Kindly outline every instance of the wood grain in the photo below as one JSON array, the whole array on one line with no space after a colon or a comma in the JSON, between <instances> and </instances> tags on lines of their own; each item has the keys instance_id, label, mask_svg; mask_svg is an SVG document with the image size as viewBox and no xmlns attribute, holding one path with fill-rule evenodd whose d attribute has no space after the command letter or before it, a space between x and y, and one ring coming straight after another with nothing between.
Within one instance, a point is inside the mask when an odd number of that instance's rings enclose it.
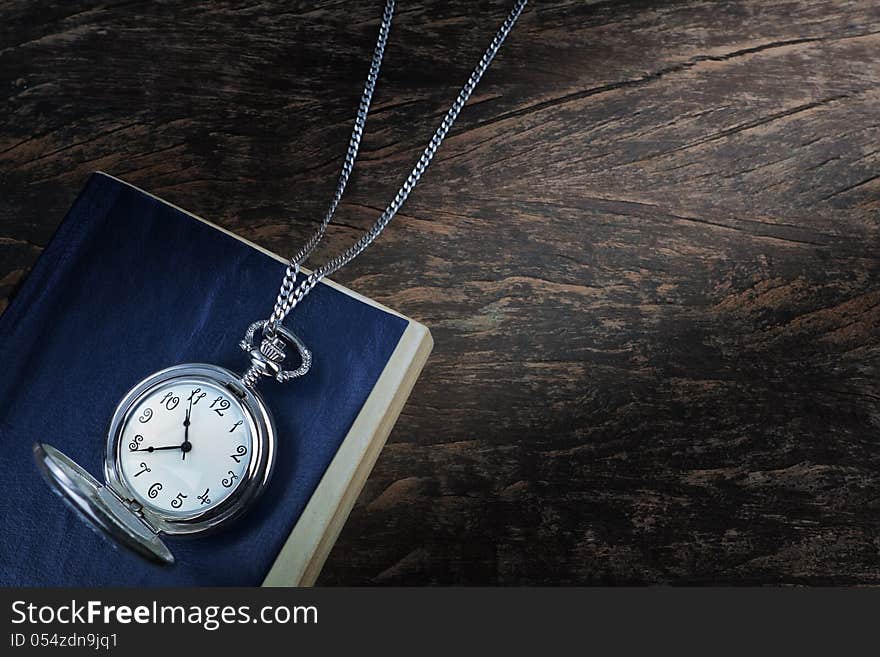
<instances>
[{"instance_id":1,"label":"wood grain","mask_svg":"<svg viewBox=\"0 0 880 657\"><path fill-rule=\"evenodd\" d=\"M533 2L412 198L382 239L336 280L428 324L436 341L434 354L323 572L321 584L755 583L878 584L880 575L880 6L874 0ZM9 297L45 245L90 170L104 169L278 252L290 254L312 229L332 193L376 29L381 2L15 3L0 5L0 297ZM508 1L400 3L358 168L319 259L342 248L384 207L508 9Z\"/></svg>"}]
</instances>

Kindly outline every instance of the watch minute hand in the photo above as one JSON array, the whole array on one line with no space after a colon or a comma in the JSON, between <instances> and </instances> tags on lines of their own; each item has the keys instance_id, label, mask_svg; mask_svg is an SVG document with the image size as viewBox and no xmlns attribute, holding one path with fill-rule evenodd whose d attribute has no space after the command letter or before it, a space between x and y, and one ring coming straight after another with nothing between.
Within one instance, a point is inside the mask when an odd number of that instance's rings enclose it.
<instances>
[{"instance_id":1,"label":"watch minute hand","mask_svg":"<svg viewBox=\"0 0 880 657\"><path fill-rule=\"evenodd\" d=\"M193 397L191 394L184 422L185 434L183 443L180 447L182 452L182 460L185 460L186 454L191 448L191 444L188 437L188 432L190 424L191 410L193 401Z\"/></svg>"}]
</instances>

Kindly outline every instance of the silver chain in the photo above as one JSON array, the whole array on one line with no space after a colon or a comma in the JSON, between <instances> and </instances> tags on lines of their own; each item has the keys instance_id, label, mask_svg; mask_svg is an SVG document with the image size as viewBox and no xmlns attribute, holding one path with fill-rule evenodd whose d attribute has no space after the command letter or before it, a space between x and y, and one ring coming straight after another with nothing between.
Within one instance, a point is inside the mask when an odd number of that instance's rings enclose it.
<instances>
[{"instance_id":1,"label":"silver chain","mask_svg":"<svg viewBox=\"0 0 880 657\"><path fill-rule=\"evenodd\" d=\"M271 338L289 312L324 278L333 273L363 252L382 232L404 203L435 155L437 150L527 4L527 0L518 0L461 90L412 170L390 203L364 235L345 251L314 270L296 286L296 280L301 265L312 253L324 235L342 197L356 160L373 93L382 63L395 6L394 0L386 0L375 49L337 186L329 207L319 227L306 243L289 261L273 311L269 319L260 323Z\"/></svg>"}]
</instances>

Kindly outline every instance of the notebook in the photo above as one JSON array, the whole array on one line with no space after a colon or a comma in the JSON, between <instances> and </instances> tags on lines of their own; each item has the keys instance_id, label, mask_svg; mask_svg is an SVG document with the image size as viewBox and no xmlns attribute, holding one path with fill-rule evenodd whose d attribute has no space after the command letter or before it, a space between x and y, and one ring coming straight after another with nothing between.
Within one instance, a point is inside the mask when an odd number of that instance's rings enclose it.
<instances>
[{"instance_id":1,"label":"notebook","mask_svg":"<svg viewBox=\"0 0 880 657\"><path fill-rule=\"evenodd\" d=\"M0 586L170 586L309 585L315 580L432 348L431 334L424 326L330 281L321 282L284 322L310 347L315 359L309 375L288 384L263 381L258 389L274 415L279 441L274 474L267 490L248 514L219 533L193 538L164 538L178 562L169 568L151 564L95 533L50 491L33 463L32 446L35 441L49 442L101 480L106 432L115 405L134 384L157 370L184 362L207 362L243 372L249 360L237 345L249 323L268 315L285 267L284 259L105 173L92 175L0 321Z\"/></svg>"}]
</instances>

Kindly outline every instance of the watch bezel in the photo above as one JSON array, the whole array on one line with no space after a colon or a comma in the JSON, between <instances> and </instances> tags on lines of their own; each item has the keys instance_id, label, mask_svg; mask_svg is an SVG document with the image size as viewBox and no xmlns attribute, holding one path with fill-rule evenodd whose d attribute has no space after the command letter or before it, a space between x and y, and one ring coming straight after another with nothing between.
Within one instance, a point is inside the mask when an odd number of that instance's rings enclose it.
<instances>
[{"instance_id":1,"label":"watch bezel","mask_svg":"<svg viewBox=\"0 0 880 657\"><path fill-rule=\"evenodd\" d=\"M120 401L111 419L108 431L104 464L105 481L110 488L125 501L140 506L138 512L148 524L157 531L171 535L180 535L204 532L232 520L240 515L254 502L268 482L274 465L276 436L272 418L265 404L255 391L243 385L240 378L230 370L219 366L201 363L186 363L167 368L150 375L135 385ZM120 454L122 433L133 410L151 390L174 379L184 379L202 381L228 390L235 396L247 415L254 432L252 457L239 485L223 502L203 511L196 511L188 515L166 514L142 503L126 482L121 469Z\"/></svg>"}]
</instances>

